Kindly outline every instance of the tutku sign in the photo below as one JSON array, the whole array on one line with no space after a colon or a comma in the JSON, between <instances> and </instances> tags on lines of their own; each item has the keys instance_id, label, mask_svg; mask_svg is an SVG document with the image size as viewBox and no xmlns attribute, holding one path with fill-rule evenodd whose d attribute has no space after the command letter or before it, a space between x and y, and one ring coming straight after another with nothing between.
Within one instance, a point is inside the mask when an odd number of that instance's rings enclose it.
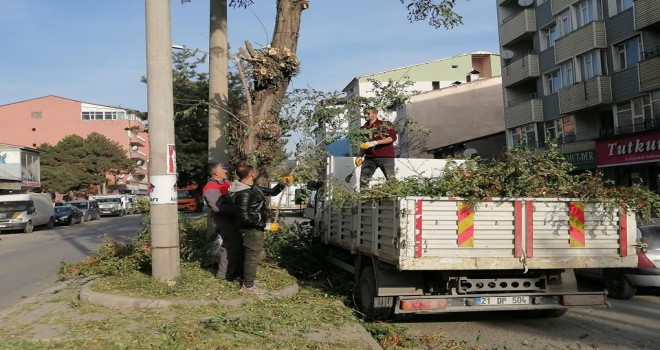
<instances>
[{"instance_id":1,"label":"tutku sign","mask_svg":"<svg viewBox=\"0 0 660 350\"><path fill-rule=\"evenodd\" d=\"M655 132L640 135L636 135L615 139L599 141L596 144L596 162L598 167L605 167L619 165L625 165L660 161L660 132Z\"/></svg>"}]
</instances>

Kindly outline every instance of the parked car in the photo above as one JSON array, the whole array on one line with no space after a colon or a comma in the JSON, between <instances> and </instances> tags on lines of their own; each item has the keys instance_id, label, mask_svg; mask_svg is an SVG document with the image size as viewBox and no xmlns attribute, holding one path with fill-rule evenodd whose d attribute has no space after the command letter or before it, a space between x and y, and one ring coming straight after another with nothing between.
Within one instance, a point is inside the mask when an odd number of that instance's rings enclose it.
<instances>
[{"instance_id":1,"label":"parked car","mask_svg":"<svg viewBox=\"0 0 660 350\"><path fill-rule=\"evenodd\" d=\"M55 225L74 225L77 223L82 223L83 218L83 214L81 210L76 207L69 205L65 205L61 206L57 206L54 208L55 214Z\"/></svg>"},{"instance_id":2,"label":"parked car","mask_svg":"<svg viewBox=\"0 0 660 350\"><path fill-rule=\"evenodd\" d=\"M97 220L101 218L100 210L97 201L93 200L79 200L75 201L66 202L66 204L76 207L82 211L83 215L83 222L91 221L93 220Z\"/></svg>"},{"instance_id":3,"label":"parked car","mask_svg":"<svg viewBox=\"0 0 660 350\"><path fill-rule=\"evenodd\" d=\"M655 224L637 227L637 239L641 244L641 248L637 251L638 259L638 267L630 269L589 269L575 271L580 275L589 278L598 280L604 283L610 297L618 299L630 299L635 295L639 287L643 287L660 288L660 224Z\"/></svg>"},{"instance_id":4,"label":"parked car","mask_svg":"<svg viewBox=\"0 0 660 350\"><path fill-rule=\"evenodd\" d=\"M196 212L201 212L203 208L203 201L197 185L190 185L182 188L177 188L177 202L179 211Z\"/></svg>"}]
</instances>

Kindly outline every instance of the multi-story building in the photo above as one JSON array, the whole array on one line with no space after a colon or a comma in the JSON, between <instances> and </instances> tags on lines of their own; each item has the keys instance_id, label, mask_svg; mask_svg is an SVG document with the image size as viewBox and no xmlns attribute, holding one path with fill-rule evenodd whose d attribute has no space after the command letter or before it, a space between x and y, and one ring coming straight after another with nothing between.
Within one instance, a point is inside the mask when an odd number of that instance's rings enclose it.
<instances>
[{"instance_id":1,"label":"multi-story building","mask_svg":"<svg viewBox=\"0 0 660 350\"><path fill-rule=\"evenodd\" d=\"M621 186L641 182L655 190L659 190L660 132L660 6L657 0L496 0L503 62L502 71L507 142L509 147L519 143L534 147L543 147L549 140L556 140L567 157L579 169L601 170Z\"/></svg>"},{"instance_id":2,"label":"multi-story building","mask_svg":"<svg viewBox=\"0 0 660 350\"><path fill-rule=\"evenodd\" d=\"M149 157L149 144L146 124L132 112L127 109L88 103L55 96L47 96L18 102L0 106L0 142L10 144L35 148L44 143L55 145L66 136L74 134L84 137L93 132L97 132L116 142L126 150L127 156L135 161L136 166L132 174L127 175L110 176L106 183L108 192L136 193L148 194L147 171L147 164Z\"/></svg>"}]
</instances>

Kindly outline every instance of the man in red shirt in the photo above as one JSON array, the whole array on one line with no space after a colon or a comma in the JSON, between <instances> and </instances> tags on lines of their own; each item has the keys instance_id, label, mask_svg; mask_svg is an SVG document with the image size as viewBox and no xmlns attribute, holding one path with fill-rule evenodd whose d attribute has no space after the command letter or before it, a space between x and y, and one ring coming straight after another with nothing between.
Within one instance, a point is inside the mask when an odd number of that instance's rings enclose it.
<instances>
[{"instance_id":1,"label":"man in red shirt","mask_svg":"<svg viewBox=\"0 0 660 350\"><path fill-rule=\"evenodd\" d=\"M387 121L383 121L379 119L377 109L372 107L368 107L364 109L364 118L368 121L360 128L365 131L369 141L359 144L360 150L358 156L355 161L356 166L361 166L360 188L365 188L376 170L380 168L387 180L395 179L395 167L394 162L395 154L393 142L397 140L397 135L391 122Z\"/></svg>"},{"instance_id":2,"label":"man in red shirt","mask_svg":"<svg viewBox=\"0 0 660 350\"><path fill-rule=\"evenodd\" d=\"M236 226L235 210L229 196L229 188L231 184L228 180L228 168L219 163L211 163L207 165L208 175L209 179L203 190L203 197L210 211L211 220L207 223L213 225L213 230L217 235L214 240L213 254L218 255L211 257L218 260L218 270L215 278L232 280L240 277L242 273L242 255L241 253L242 241L241 237Z\"/></svg>"}]
</instances>

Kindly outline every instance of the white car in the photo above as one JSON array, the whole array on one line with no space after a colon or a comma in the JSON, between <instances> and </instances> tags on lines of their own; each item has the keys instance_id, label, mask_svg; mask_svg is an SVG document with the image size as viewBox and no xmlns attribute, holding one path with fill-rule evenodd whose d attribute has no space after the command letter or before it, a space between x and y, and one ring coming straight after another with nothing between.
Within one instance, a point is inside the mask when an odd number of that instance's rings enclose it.
<instances>
[{"instance_id":1,"label":"white car","mask_svg":"<svg viewBox=\"0 0 660 350\"><path fill-rule=\"evenodd\" d=\"M642 243L642 248L638 250L638 267L629 269L589 269L575 271L580 275L590 278L594 278L598 279L604 283L608 292L610 297L618 299L630 299L636 294L638 287L643 287L660 288L660 225L655 224L638 227L637 234L638 241Z\"/></svg>"}]
</instances>

